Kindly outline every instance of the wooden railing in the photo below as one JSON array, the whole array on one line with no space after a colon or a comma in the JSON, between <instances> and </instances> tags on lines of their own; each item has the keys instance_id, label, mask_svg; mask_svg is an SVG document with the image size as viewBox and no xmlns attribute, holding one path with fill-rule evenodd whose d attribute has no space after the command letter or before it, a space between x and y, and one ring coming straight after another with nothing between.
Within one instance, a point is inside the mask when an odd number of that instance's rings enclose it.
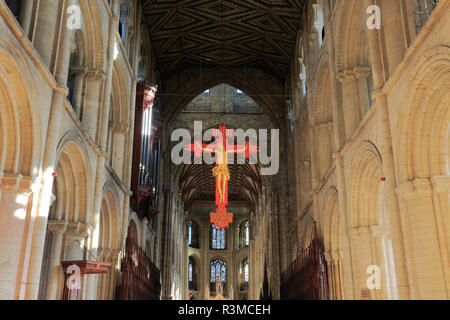
<instances>
[{"instance_id":1,"label":"wooden railing","mask_svg":"<svg viewBox=\"0 0 450 320\"><path fill-rule=\"evenodd\" d=\"M117 289L117 299L122 300L159 300L160 298L161 287L160 280L160 272L157 267L153 264L142 249L131 238L127 238L125 254L122 260L121 264L122 280L121 284Z\"/></svg>"},{"instance_id":2,"label":"wooden railing","mask_svg":"<svg viewBox=\"0 0 450 320\"><path fill-rule=\"evenodd\" d=\"M327 271L323 251L323 247L317 236L306 250L301 251L297 258L281 276L281 283L280 294L282 300L328 300Z\"/></svg>"}]
</instances>

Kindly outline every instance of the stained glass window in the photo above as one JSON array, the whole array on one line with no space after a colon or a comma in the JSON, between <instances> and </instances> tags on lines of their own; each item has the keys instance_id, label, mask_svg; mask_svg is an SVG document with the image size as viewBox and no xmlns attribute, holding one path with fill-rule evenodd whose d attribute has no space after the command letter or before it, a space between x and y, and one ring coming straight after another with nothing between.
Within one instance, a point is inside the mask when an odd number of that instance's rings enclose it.
<instances>
[{"instance_id":1,"label":"stained glass window","mask_svg":"<svg viewBox=\"0 0 450 320\"><path fill-rule=\"evenodd\" d=\"M195 221L191 220L190 222L189 220L188 231L188 238L189 246L195 248L199 248L198 233L198 227Z\"/></svg>"},{"instance_id":2,"label":"stained glass window","mask_svg":"<svg viewBox=\"0 0 450 320\"><path fill-rule=\"evenodd\" d=\"M189 236L189 246L192 246L192 221L190 221L189 224L189 228L188 232Z\"/></svg>"},{"instance_id":3,"label":"stained glass window","mask_svg":"<svg viewBox=\"0 0 450 320\"><path fill-rule=\"evenodd\" d=\"M193 269L192 264L193 263L189 262L188 271L188 281L192 281L193 279Z\"/></svg>"},{"instance_id":4,"label":"stained glass window","mask_svg":"<svg viewBox=\"0 0 450 320\"><path fill-rule=\"evenodd\" d=\"M247 282L249 281L249 269L248 260L245 260L244 263L244 271L243 269L244 273L244 281Z\"/></svg>"},{"instance_id":5,"label":"stained glass window","mask_svg":"<svg viewBox=\"0 0 450 320\"><path fill-rule=\"evenodd\" d=\"M244 222L242 222L239 226L239 246L240 248L244 248L249 246L250 236L249 220Z\"/></svg>"},{"instance_id":6,"label":"stained glass window","mask_svg":"<svg viewBox=\"0 0 450 320\"><path fill-rule=\"evenodd\" d=\"M225 249L225 245L226 241L225 236L225 230L223 229L219 229L213 226L212 225L211 241L212 249Z\"/></svg>"},{"instance_id":7,"label":"stained glass window","mask_svg":"<svg viewBox=\"0 0 450 320\"><path fill-rule=\"evenodd\" d=\"M245 234L244 240L244 244L246 247L249 246L249 225L248 220L245 224L244 229L244 236Z\"/></svg>"},{"instance_id":8,"label":"stained glass window","mask_svg":"<svg viewBox=\"0 0 450 320\"><path fill-rule=\"evenodd\" d=\"M222 260L213 260L211 263L211 283L220 282L225 282L226 280L226 264L227 263Z\"/></svg>"}]
</instances>

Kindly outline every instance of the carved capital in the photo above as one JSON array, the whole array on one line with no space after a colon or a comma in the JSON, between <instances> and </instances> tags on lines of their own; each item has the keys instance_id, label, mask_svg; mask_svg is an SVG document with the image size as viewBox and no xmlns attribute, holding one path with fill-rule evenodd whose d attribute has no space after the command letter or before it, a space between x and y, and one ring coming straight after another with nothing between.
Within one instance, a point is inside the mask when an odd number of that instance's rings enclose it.
<instances>
[{"instance_id":1,"label":"carved capital","mask_svg":"<svg viewBox=\"0 0 450 320\"><path fill-rule=\"evenodd\" d=\"M64 220L50 220L47 222L47 226L48 230L55 234L61 234L67 231L68 222Z\"/></svg>"},{"instance_id":2,"label":"carved capital","mask_svg":"<svg viewBox=\"0 0 450 320\"><path fill-rule=\"evenodd\" d=\"M96 68L90 68L85 71L85 76L96 81L102 81L105 77L105 73L102 69Z\"/></svg>"}]
</instances>

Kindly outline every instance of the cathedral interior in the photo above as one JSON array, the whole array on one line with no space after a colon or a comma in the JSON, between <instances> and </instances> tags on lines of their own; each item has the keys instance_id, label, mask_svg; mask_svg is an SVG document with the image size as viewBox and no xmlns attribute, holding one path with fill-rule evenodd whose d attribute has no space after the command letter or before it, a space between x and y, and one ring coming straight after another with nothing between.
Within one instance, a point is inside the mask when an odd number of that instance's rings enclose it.
<instances>
[{"instance_id":1,"label":"cathedral interior","mask_svg":"<svg viewBox=\"0 0 450 320\"><path fill-rule=\"evenodd\" d=\"M0 300L448 300L450 296L450 0L0 0ZM232 141L233 133L244 133L243 141ZM180 147L181 136L188 134L188 142ZM216 159L205 163L208 155Z\"/></svg>"}]
</instances>

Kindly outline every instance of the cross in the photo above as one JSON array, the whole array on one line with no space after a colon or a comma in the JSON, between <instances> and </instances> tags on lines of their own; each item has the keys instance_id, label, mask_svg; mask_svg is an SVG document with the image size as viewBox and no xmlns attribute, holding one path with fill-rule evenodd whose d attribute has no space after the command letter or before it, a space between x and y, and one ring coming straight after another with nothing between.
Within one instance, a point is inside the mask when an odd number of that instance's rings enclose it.
<instances>
[{"instance_id":1,"label":"cross","mask_svg":"<svg viewBox=\"0 0 450 320\"><path fill-rule=\"evenodd\" d=\"M233 145L228 143L227 138L232 137L234 133L234 129L226 129L225 124L220 124L219 129L213 129L212 136L216 137L216 143L208 145L206 144L201 144L199 140L194 143L186 146L186 150L194 152L196 158L200 157L203 152L216 153L216 165L212 172L214 177L216 177L216 199L217 211L210 214L211 222L220 229L228 226L232 221L233 214L227 212L226 207L228 203L228 180L230 180L230 175L228 167L228 160L227 158L229 153L238 154L244 154L245 159L249 158L250 152L254 153L259 151L259 147L251 145L246 141L244 145Z\"/></svg>"}]
</instances>

